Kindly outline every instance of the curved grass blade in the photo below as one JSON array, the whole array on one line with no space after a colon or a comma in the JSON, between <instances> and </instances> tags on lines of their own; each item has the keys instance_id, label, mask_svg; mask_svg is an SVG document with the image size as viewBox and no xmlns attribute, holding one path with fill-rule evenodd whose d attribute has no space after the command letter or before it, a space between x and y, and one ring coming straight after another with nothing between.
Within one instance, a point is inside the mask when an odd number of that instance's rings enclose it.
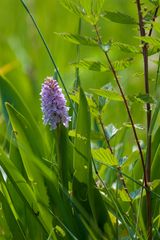
<instances>
[{"instance_id":1,"label":"curved grass blade","mask_svg":"<svg viewBox=\"0 0 160 240\"><path fill-rule=\"evenodd\" d=\"M33 16L27 6L24 2L25 1L21 0L20 1L25 9L29 15L39 35L45 47L50 59L51 59L51 61L56 71L57 75L58 75L62 85L64 89L68 99L72 108L76 115L76 112L73 104L71 100L68 92L65 85L61 75L56 64L54 59L48 46L38 26Z\"/></svg>"},{"instance_id":2,"label":"curved grass blade","mask_svg":"<svg viewBox=\"0 0 160 240\"><path fill-rule=\"evenodd\" d=\"M32 214L32 218L33 216L40 224L42 228L49 236L50 230L52 227L49 223L49 221L45 218L44 217L44 212L43 212L41 207L38 203L34 193L29 185L21 174L7 156L6 154L0 146L0 163L5 172L17 191L23 200L26 204L26 206Z\"/></svg>"},{"instance_id":3,"label":"curved grass blade","mask_svg":"<svg viewBox=\"0 0 160 240\"><path fill-rule=\"evenodd\" d=\"M74 168L75 170L73 182L73 195L76 199L88 213L88 214L92 216L94 220L102 232L105 232L105 235L109 236L114 238L114 230L106 208L102 199L101 195L96 187L92 175L92 159L90 141L90 133L91 129L90 116L89 107L84 92L80 87L80 98L78 114L77 118L76 135L75 140L74 163ZM80 139L79 136L83 136Z\"/></svg>"},{"instance_id":4,"label":"curved grass blade","mask_svg":"<svg viewBox=\"0 0 160 240\"><path fill-rule=\"evenodd\" d=\"M2 100L2 109L5 117L8 123L8 114L6 110L5 103L6 102L11 103L18 111L22 113L25 118L29 120L28 121L34 130L32 133L33 134L30 137L36 138L32 142L33 146L34 145L32 150L34 149L38 155L42 156L47 152L49 152L48 147L48 145L45 140L44 137L30 110L24 102L22 97L17 91L13 85L5 78L1 76L0 77L0 92ZM41 148L38 147L41 146Z\"/></svg>"}]
</instances>

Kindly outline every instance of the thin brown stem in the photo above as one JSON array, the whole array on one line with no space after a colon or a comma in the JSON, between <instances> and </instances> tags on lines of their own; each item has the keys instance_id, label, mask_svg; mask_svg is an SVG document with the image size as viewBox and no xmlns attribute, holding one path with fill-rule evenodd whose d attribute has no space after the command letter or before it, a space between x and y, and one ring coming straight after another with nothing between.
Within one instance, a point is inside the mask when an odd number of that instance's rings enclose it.
<instances>
[{"instance_id":1,"label":"thin brown stem","mask_svg":"<svg viewBox=\"0 0 160 240\"><path fill-rule=\"evenodd\" d=\"M102 121L100 114L98 118L99 120L99 122L101 126L105 139L106 142L111 153L113 154L113 150L112 149L109 141L106 134L104 125Z\"/></svg>"},{"instance_id":2,"label":"thin brown stem","mask_svg":"<svg viewBox=\"0 0 160 240\"><path fill-rule=\"evenodd\" d=\"M151 108L150 103L148 103L146 104L147 112L147 139L148 147L147 145L146 163L146 169L147 179L149 183L151 181L150 177L151 179L151 149L151 138L152 136L148 134L149 132L151 121ZM146 94L148 94L149 96L150 91L149 87L148 70L148 45L146 42L143 47L143 57L144 61L145 77L145 86ZM145 32L142 15L140 12L139 17L139 26L142 26L139 28L143 28L144 29L144 33L146 36ZM154 22L157 16L158 10L159 10L159 6L158 5L153 16L152 21ZM148 36L151 36L152 34L153 28L153 24L151 24L151 27L149 31ZM141 18L141 22L140 20ZM142 34L141 36L143 36Z\"/></svg>"},{"instance_id":3,"label":"thin brown stem","mask_svg":"<svg viewBox=\"0 0 160 240\"><path fill-rule=\"evenodd\" d=\"M154 22L155 22L158 12L159 9L159 5L158 5L155 10L152 20ZM152 34L153 28L153 24L151 24L151 27L149 31L148 36L151 36Z\"/></svg>"},{"instance_id":4,"label":"thin brown stem","mask_svg":"<svg viewBox=\"0 0 160 240\"><path fill-rule=\"evenodd\" d=\"M136 216L134 208L132 203L132 199L129 193L125 180L122 173L121 172L121 167L119 166L117 166L118 174L119 175L119 179L121 182L123 186L123 188L125 191L130 200L130 205L133 213L133 217L136 222ZM99 122L101 126L105 139L106 142L111 153L112 154L114 154L111 146L110 143L109 139L107 137L104 125L100 114L98 118L99 120Z\"/></svg>"},{"instance_id":5,"label":"thin brown stem","mask_svg":"<svg viewBox=\"0 0 160 240\"><path fill-rule=\"evenodd\" d=\"M119 165L117 168L119 174L119 178L122 183L123 186L125 191L126 191L127 194L131 201L132 201L132 200L129 193L128 189L123 176L121 172L121 168ZM107 137L106 134L103 122L102 121L101 116L99 116L99 120L103 133L105 137L105 140L112 155L113 153L113 151L111 147L110 142Z\"/></svg>"},{"instance_id":6,"label":"thin brown stem","mask_svg":"<svg viewBox=\"0 0 160 240\"><path fill-rule=\"evenodd\" d=\"M146 162L145 170L146 172L147 182L150 182L151 180L151 150L152 152L151 145L151 137L152 137L149 133L150 126L151 122L151 107L150 103L146 103L147 115L147 143ZM148 96L150 94L148 70L148 44L142 41L142 46L143 44L142 51L144 66L144 75L145 91ZM151 240L152 238L152 212L151 199L151 195L150 191L146 191L146 198L147 218L147 226L148 236L148 240ZM140 36L144 37L146 35L143 18L142 13L141 5L140 0L136 0L136 3L138 12L139 24ZM159 6L156 7L152 21L154 22L156 18L158 12ZM153 24L151 24L151 27L149 31L148 36L151 36L153 29ZM150 190L148 185L148 190Z\"/></svg>"},{"instance_id":7,"label":"thin brown stem","mask_svg":"<svg viewBox=\"0 0 160 240\"><path fill-rule=\"evenodd\" d=\"M130 111L127 100L120 84L117 74L111 61L109 57L107 52L105 50L104 53L106 57L108 63L110 67L112 73L115 79L120 92L123 99L124 104L128 115L130 120L133 132L135 139L139 152L142 164L142 165L144 176L145 187L147 187L147 180L146 176L145 165L142 151L138 138L134 123ZM101 36L100 38L99 32L96 25L94 27L96 32L99 44L102 45Z\"/></svg>"}]
</instances>

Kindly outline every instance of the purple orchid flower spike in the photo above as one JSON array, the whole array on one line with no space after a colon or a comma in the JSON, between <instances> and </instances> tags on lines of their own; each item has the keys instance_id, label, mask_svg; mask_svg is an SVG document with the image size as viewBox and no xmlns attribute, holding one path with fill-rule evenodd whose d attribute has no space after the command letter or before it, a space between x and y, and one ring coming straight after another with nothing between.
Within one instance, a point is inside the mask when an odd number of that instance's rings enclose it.
<instances>
[{"instance_id":1,"label":"purple orchid flower spike","mask_svg":"<svg viewBox=\"0 0 160 240\"><path fill-rule=\"evenodd\" d=\"M68 127L69 121L71 121L71 117L68 114L69 107L66 106L66 100L62 92L62 89L59 87L58 82L51 77L47 77L42 85L42 88L40 93L41 97L41 107L43 114L43 121L45 125L50 125L51 130L54 129L56 129L58 125L62 123L65 127Z\"/></svg>"}]
</instances>

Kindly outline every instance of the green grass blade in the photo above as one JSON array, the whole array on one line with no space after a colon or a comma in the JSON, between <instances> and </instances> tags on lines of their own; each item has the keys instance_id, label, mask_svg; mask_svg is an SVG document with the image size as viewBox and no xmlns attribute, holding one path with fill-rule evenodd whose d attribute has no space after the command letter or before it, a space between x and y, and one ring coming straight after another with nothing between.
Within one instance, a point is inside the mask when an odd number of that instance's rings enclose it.
<instances>
[{"instance_id":1,"label":"green grass blade","mask_svg":"<svg viewBox=\"0 0 160 240\"><path fill-rule=\"evenodd\" d=\"M2 100L2 106L3 112L6 117L7 121L8 120L8 116L5 105L5 102L7 102L13 105L17 110L23 114L23 116L27 118L28 120L28 121L32 127L32 134L30 137L30 138L34 138L34 141L32 141L34 151L35 151L42 156L43 156L44 153L48 151L48 146L45 141L45 143L44 142L44 136L42 136L42 133L39 128L38 125L33 117L32 113L31 112L23 100L22 96L18 93L14 86L5 78L1 76L0 77L0 92ZM45 148L44 145L44 143L45 144Z\"/></svg>"},{"instance_id":2,"label":"green grass blade","mask_svg":"<svg viewBox=\"0 0 160 240\"><path fill-rule=\"evenodd\" d=\"M38 203L34 193L29 185L21 174L7 156L5 152L4 152L2 148L0 148L0 163L5 172L17 191L23 200L25 202L26 206L32 214L32 218L33 216L40 224L42 228L45 232L49 235L51 227L48 220L45 219L41 207Z\"/></svg>"}]
</instances>

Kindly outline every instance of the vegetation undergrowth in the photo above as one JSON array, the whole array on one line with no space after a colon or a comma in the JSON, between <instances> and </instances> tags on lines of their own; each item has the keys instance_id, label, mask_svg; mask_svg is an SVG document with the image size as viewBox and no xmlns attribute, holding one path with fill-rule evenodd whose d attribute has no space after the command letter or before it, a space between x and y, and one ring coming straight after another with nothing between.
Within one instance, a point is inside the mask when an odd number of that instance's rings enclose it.
<instances>
[{"instance_id":1,"label":"vegetation undergrowth","mask_svg":"<svg viewBox=\"0 0 160 240\"><path fill-rule=\"evenodd\" d=\"M155 240L160 239L160 177L159 173L160 141L159 112L160 107L159 92L160 42L158 38L160 34L159 19L159 0L132 1L133 16L125 12L104 10L107 5L104 0L60 0L61 8L65 8L70 16L75 15L78 21L77 33L65 32L55 32L53 37L68 41L72 44L76 56L72 64L72 75L76 76L72 84L72 88L68 88L64 77L56 62L56 57L54 57L30 9L24 0L18 2L29 18L30 23L35 31L51 62L53 71L39 85L40 90L36 96L36 103L29 105L29 101L23 95L24 88L18 89L6 75L12 72L15 63L0 68L0 94L1 98L0 115L0 125L2 130L0 134L0 202L1 206L0 229L0 239L36 240L45 239L49 240L68 239L118 240L141 239ZM108 20L108 26L122 25L126 28L134 29L131 42L122 42L109 36L105 40L103 24ZM93 82L89 71L95 72L99 78L104 77L105 85L85 89L83 85L84 73L86 74L85 82L90 75L89 83ZM141 84L141 89L127 91L129 84L138 85L138 80ZM85 49L86 56L89 52L88 58L83 58L82 49ZM140 72L133 75L137 65Z\"/></svg>"}]
</instances>

